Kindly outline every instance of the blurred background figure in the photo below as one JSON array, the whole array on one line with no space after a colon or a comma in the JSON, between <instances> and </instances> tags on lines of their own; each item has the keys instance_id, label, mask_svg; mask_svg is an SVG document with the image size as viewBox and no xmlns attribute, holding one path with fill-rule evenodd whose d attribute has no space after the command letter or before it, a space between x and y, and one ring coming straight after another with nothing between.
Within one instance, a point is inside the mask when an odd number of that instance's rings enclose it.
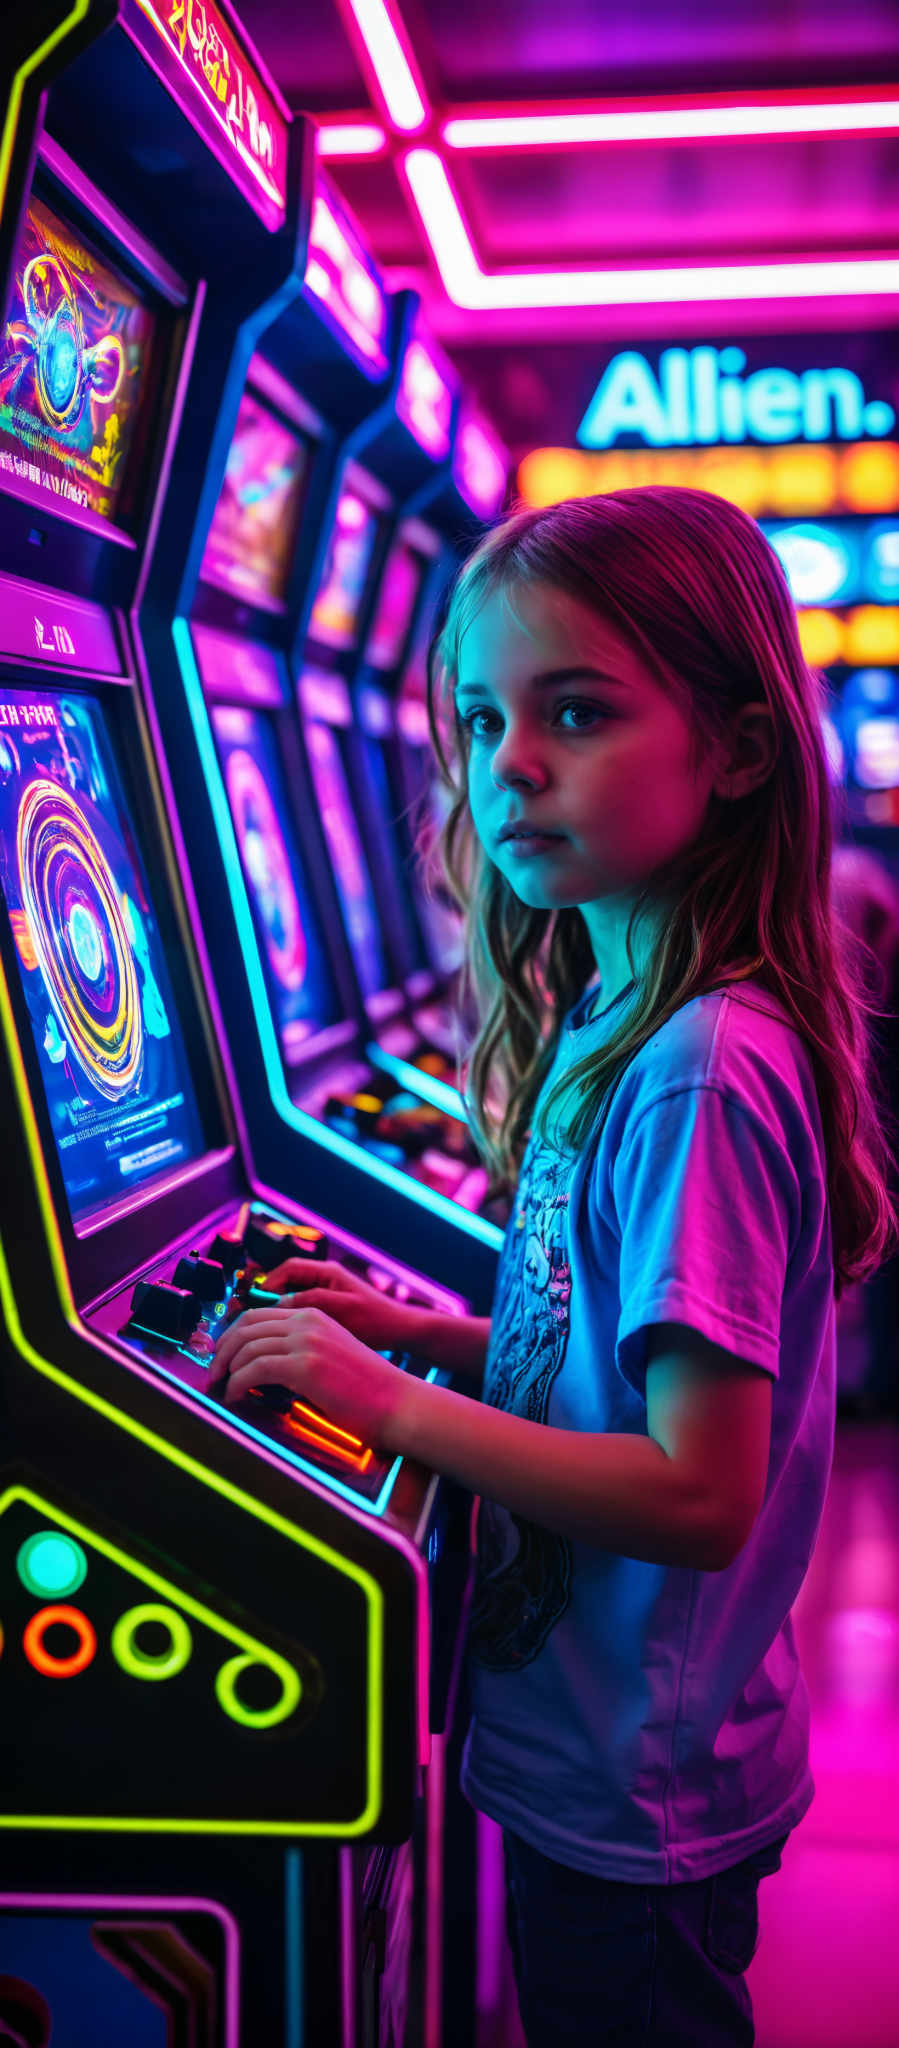
<instances>
[{"instance_id":1,"label":"blurred background figure","mask_svg":"<svg viewBox=\"0 0 899 2048\"><path fill-rule=\"evenodd\" d=\"M899 887L885 863L869 849L844 843L835 848L833 864L833 902L857 946L857 970L867 994L883 1014L871 1019L872 1056L877 1064L877 1081L891 1129L896 1173L899 1179ZM848 1288L837 1306L838 1400L842 1415L899 1414L899 1255L889 1260L868 1283Z\"/></svg>"}]
</instances>

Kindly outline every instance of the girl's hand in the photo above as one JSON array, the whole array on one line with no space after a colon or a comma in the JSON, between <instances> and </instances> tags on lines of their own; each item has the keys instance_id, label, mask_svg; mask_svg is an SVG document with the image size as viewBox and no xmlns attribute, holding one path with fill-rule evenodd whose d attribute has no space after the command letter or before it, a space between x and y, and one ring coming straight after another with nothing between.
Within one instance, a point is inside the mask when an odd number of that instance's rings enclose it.
<instances>
[{"instance_id":1,"label":"girl's hand","mask_svg":"<svg viewBox=\"0 0 899 2048\"><path fill-rule=\"evenodd\" d=\"M383 1359L318 1308L274 1305L244 1312L221 1336L211 1363L208 1384L220 1383L219 1399L232 1406L254 1389L272 1383L284 1386L372 1448L393 1451L393 1428L407 1385L407 1375Z\"/></svg>"},{"instance_id":2,"label":"girl's hand","mask_svg":"<svg viewBox=\"0 0 899 2048\"><path fill-rule=\"evenodd\" d=\"M421 1311L384 1295L373 1285L348 1271L335 1260L310 1261L295 1257L288 1259L260 1279L259 1284L282 1295L286 1305L321 1309L343 1328L377 1351L416 1348L413 1333Z\"/></svg>"}]
</instances>

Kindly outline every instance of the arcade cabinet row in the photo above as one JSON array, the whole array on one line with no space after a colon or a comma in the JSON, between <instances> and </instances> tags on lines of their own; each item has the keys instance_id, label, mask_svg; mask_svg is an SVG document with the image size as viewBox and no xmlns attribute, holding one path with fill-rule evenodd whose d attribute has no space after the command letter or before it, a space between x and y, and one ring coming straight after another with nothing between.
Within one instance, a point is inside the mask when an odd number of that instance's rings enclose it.
<instances>
[{"instance_id":1,"label":"arcade cabinet row","mask_svg":"<svg viewBox=\"0 0 899 2048\"><path fill-rule=\"evenodd\" d=\"M452 996L459 932L415 881L405 813L423 785L422 656L439 587L505 487L501 453L407 295L388 295L358 230L316 169L310 124L291 119L229 8L207 0L160 12L147 0L41 0L13 30L0 164L0 1052L8 1152L0 1192L0 1284L4 1392L0 1692L13 1756L0 1820L15 1881L0 1897L2 1995L51 2013L55 2048L89 2012L98 2044L159 2016L204 2047L465 2039L475 1995L473 1949L443 1971L444 1913L474 1899L473 1831L443 1789L468 1576L470 1500L401 1459L388 1463L301 1402L223 1408L205 1389L217 1333L256 1300L265 1271L285 1256L337 1259L421 1310L423 1345L394 1365L428 1376L450 1368L454 1319L488 1307L499 1236L459 1117Z\"/></svg>"}]
</instances>

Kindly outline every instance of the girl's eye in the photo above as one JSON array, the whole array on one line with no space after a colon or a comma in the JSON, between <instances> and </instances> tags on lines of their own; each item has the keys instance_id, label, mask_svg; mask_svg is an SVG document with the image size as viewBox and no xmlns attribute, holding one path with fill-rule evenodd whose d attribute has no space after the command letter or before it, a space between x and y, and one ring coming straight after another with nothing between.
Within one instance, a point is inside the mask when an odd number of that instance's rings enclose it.
<instances>
[{"instance_id":1,"label":"girl's eye","mask_svg":"<svg viewBox=\"0 0 899 2048\"><path fill-rule=\"evenodd\" d=\"M473 739L485 736L477 721L483 718L488 719L497 715L483 708L476 707L464 714L459 713L460 723Z\"/></svg>"},{"instance_id":2,"label":"girl's eye","mask_svg":"<svg viewBox=\"0 0 899 2048\"><path fill-rule=\"evenodd\" d=\"M567 713L573 714L573 722L562 729L569 731L582 731L591 729L594 723L608 715L598 704L581 700L570 700L555 707L555 716L559 721ZM459 714L461 724L470 734L473 739L485 738L495 732L499 714L486 707L473 707L469 712ZM493 719L494 726L480 725L478 721Z\"/></svg>"},{"instance_id":3,"label":"girl's eye","mask_svg":"<svg viewBox=\"0 0 899 2048\"><path fill-rule=\"evenodd\" d=\"M607 715L600 706L593 703L575 700L558 707L560 715L566 712L578 715L571 729L579 730L586 729L598 719L602 719Z\"/></svg>"}]
</instances>

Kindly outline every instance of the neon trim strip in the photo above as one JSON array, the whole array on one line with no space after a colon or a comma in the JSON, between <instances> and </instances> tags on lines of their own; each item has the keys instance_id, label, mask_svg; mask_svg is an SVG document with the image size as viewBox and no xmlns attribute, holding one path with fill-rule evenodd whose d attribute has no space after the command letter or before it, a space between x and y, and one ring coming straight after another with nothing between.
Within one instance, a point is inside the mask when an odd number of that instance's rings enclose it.
<instances>
[{"instance_id":1,"label":"neon trim strip","mask_svg":"<svg viewBox=\"0 0 899 2048\"><path fill-rule=\"evenodd\" d=\"M268 997L258 945L235 838L231 814L215 750L187 620L176 617L171 631L207 782L253 1004L271 1101L278 1115L290 1127L395 1190L499 1252L504 1233L489 1223L372 1155L297 1106L290 1099Z\"/></svg>"},{"instance_id":2,"label":"neon trim strip","mask_svg":"<svg viewBox=\"0 0 899 2048\"><path fill-rule=\"evenodd\" d=\"M303 1865L301 1853L289 1848L285 1853L285 2025L284 2048L303 2048L304 2034L304 1924Z\"/></svg>"},{"instance_id":3,"label":"neon trim strip","mask_svg":"<svg viewBox=\"0 0 899 2048\"><path fill-rule=\"evenodd\" d=\"M23 1645L27 1659L41 1675L56 1678L66 1678L76 1675L88 1667L96 1654L97 1638L93 1626L81 1610L66 1604L53 1604L40 1609L29 1621L23 1634ZM63 1624L73 1630L79 1638L79 1648L67 1657L55 1657L44 1649L43 1640L46 1630L56 1624Z\"/></svg>"},{"instance_id":4,"label":"neon trim strip","mask_svg":"<svg viewBox=\"0 0 899 2048\"><path fill-rule=\"evenodd\" d=\"M386 1052L373 1040L365 1048L366 1056L370 1061L391 1074L410 1092L415 1092L424 1100L464 1123L467 1119L461 1093L450 1084L428 1074L413 1064L398 1056Z\"/></svg>"},{"instance_id":5,"label":"neon trim strip","mask_svg":"<svg viewBox=\"0 0 899 2048\"><path fill-rule=\"evenodd\" d=\"M318 127L316 133L317 155L324 160L337 159L362 155L367 156L379 154L385 147L387 139L384 128L361 118L343 125L336 121L327 122Z\"/></svg>"},{"instance_id":6,"label":"neon trim strip","mask_svg":"<svg viewBox=\"0 0 899 2048\"><path fill-rule=\"evenodd\" d=\"M0 1908L68 1912L107 1911L130 1912L203 1913L218 1921L224 1933L225 1959L225 2034L223 2048L239 2048L238 2039L240 1996L240 1932L233 1914L217 1900L179 1895L164 1896L123 1893L0 1893ZM302 2039L297 2039L296 2048L302 2048Z\"/></svg>"},{"instance_id":7,"label":"neon trim strip","mask_svg":"<svg viewBox=\"0 0 899 2048\"><path fill-rule=\"evenodd\" d=\"M683 304L767 300L797 300L864 295L888 297L899 293L899 259L877 255L719 265L662 266L641 268L485 272L481 267L466 223L442 159L432 150L418 148L406 153L404 167L410 189L448 296L461 309L473 311L534 310L538 308Z\"/></svg>"},{"instance_id":8,"label":"neon trim strip","mask_svg":"<svg viewBox=\"0 0 899 2048\"><path fill-rule=\"evenodd\" d=\"M443 122L441 134L448 147L459 150L521 150L539 147L563 150L607 144L680 140L689 141L891 133L899 131L899 101L888 86L881 95L869 87L866 97L840 98L823 95L732 100L720 95L688 103L660 100L642 106L631 102L600 102L566 108L536 105L529 109L494 108L456 115Z\"/></svg>"},{"instance_id":9,"label":"neon trim strip","mask_svg":"<svg viewBox=\"0 0 899 2048\"><path fill-rule=\"evenodd\" d=\"M401 22L384 0L347 0L370 61L375 81L383 97L387 111L396 128L405 133L413 132L424 125L429 111L423 95L423 88Z\"/></svg>"},{"instance_id":10,"label":"neon trim strip","mask_svg":"<svg viewBox=\"0 0 899 2048\"><path fill-rule=\"evenodd\" d=\"M337 1555L316 1538L255 1502L247 1502L237 1489L132 1423L132 1432L238 1505L246 1504L254 1515L357 1582L366 1596L368 1611L369 1696L367 1765L370 1794L363 1815L354 1822L253 1821L67 1816L58 1817L0 1814L0 1827L83 1829L95 1831L219 1834L312 1835L346 1839L369 1828L380 1809L382 1788L381 1761L383 1703L383 1593L365 1569ZM136 1559L26 1487L15 1485L0 1496L0 1516L16 1501L23 1501L40 1515L51 1514L59 1524L123 1569L237 1647L242 1655L221 1667L216 1682L236 1664L265 1663L281 1678L286 1697L295 1681L297 1702L301 1688L298 1674L278 1653L222 1617ZM82 1391L84 1398L116 1422L120 1419L107 1403ZM68 1620L78 1609L42 1609L42 1615ZM0 1244L0 1295L8 1283L7 1263ZM65 1376L50 1368L49 1376L66 1386Z\"/></svg>"},{"instance_id":11,"label":"neon trim strip","mask_svg":"<svg viewBox=\"0 0 899 2048\"><path fill-rule=\"evenodd\" d=\"M193 1646L190 1631L184 1618L173 1608L156 1603L145 1603L128 1609L117 1621L111 1635L111 1645L114 1657L129 1676L152 1681L163 1680L178 1674L189 1662ZM149 1621L158 1622L169 1630L171 1641L169 1650L158 1654L149 1654L139 1649L132 1639L141 1624Z\"/></svg>"},{"instance_id":12,"label":"neon trim strip","mask_svg":"<svg viewBox=\"0 0 899 2048\"><path fill-rule=\"evenodd\" d=\"M25 86L28 79L40 66L44 60L86 17L91 0L75 0L72 11L56 29L28 56L14 76L0 143L0 215L5 207L10 166Z\"/></svg>"}]
</instances>

